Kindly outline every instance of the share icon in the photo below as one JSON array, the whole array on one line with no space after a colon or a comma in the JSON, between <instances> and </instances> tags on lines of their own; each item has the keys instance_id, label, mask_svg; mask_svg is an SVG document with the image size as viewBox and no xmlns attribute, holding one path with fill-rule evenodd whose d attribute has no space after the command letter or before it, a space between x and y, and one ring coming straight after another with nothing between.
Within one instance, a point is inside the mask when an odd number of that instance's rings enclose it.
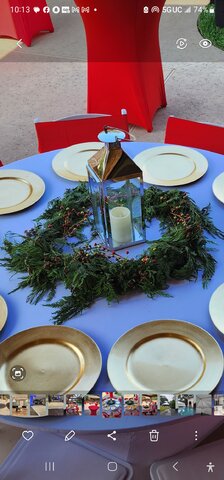
<instances>
[{"instance_id":1,"label":"share icon","mask_svg":"<svg viewBox=\"0 0 224 480\"><path fill-rule=\"evenodd\" d=\"M107 434L107 437L113 439L111 440L116 441L116 435L115 437L113 436L117 434L116 433L115 429L112 433Z\"/></svg>"}]
</instances>

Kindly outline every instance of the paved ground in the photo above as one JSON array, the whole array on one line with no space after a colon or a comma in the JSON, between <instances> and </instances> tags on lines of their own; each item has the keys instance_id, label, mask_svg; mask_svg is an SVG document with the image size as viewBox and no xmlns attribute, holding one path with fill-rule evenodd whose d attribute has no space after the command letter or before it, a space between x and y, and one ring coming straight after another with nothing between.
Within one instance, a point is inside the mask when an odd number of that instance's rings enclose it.
<instances>
[{"instance_id":1,"label":"paved ground","mask_svg":"<svg viewBox=\"0 0 224 480\"><path fill-rule=\"evenodd\" d=\"M55 34L44 34L35 38L31 48L18 48L14 40L0 39L0 73L1 91L5 93L1 100L0 141L0 159L7 163L36 153L36 142L33 125L34 118L47 119L53 119L86 112L86 57L85 36L81 20L77 14L69 15L58 15L52 17L55 28ZM220 100L224 87L224 65L222 61L224 53L212 47L204 49L199 46L200 36L196 27L198 13L187 14L163 13L160 27L161 47L164 64L164 73L166 80L168 107L159 111L154 120L154 131L150 134L137 127L131 127L138 140L163 141L166 122L169 115L183 116L182 117L223 124L224 120L223 106ZM182 50L176 48L176 40L181 37L186 38L188 44L186 48ZM64 4L64 0L57 0L57 4ZM73 0L69 0L67 4L74 5ZM48 0L50 5L54 4L54 0Z\"/></svg>"},{"instance_id":2,"label":"paved ground","mask_svg":"<svg viewBox=\"0 0 224 480\"><path fill-rule=\"evenodd\" d=\"M30 414L34 416L42 416L47 414L47 409L45 404L45 406L43 405L33 405L31 408Z\"/></svg>"},{"instance_id":3,"label":"paved ground","mask_svg":"<svg viewBox=\"0 0 224 480\"><path fill-rule=\"evenodd\" d=\"M65 406L64 402L54 401L56 402L49 402L48 405L48 409L50 409L48 410L57 408L64 409L65 407Z\"/></svg>"},{"instance_id":4,"label":"paved ground","mask_svg":"<svg viewBox=\"0 0 224 480\"><path fill-rule=\"evenodd\" d=\"M0 422L0 442L1 446L0 451L0 464L4 461L20 439L21 438L22 428L18 428L14 426L5 425L5 424Z\"/></svg>"}]
</instances>

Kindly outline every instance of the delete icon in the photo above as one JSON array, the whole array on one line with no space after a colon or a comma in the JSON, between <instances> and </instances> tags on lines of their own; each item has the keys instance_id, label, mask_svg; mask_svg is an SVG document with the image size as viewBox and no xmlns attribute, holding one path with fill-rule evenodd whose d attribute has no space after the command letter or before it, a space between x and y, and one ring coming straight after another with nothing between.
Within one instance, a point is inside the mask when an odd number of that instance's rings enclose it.
<instances>
[{"instance_id":1,"label":"delete icon","mask_svg":"<svg viewBox=\"0 0 224 480\"><path fill-rule=\"evenodd\" d=\"M149 432L150 442L158 442L159 440L159 431L155 430L152 430Z\"/></svg>"}]
</instances>

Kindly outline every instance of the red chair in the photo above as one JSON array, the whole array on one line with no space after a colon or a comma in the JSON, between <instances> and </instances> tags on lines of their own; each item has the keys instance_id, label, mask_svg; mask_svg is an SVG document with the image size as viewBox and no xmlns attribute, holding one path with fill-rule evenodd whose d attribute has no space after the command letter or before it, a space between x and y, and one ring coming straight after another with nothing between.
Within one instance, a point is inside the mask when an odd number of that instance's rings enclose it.
<instances>
[{"instance_id":1,"label":"red chair","mask_svg":"<svg viewBox=\"0 0 224 480\"><path fill-rule=\"evenodd\" d=\"M126 131L128 137L128 127L127 112L123 109L120 115L92 114L69 117L60 119L55 121L45 122L41 122L37 119L34 121L38 143L38 152L42 153L53 150L65 148L77 143L91 142L98 141L98 133L103 130L105 125L119 128Z\"/></svg>"},{"instance_id":2,"label":"red chair","mask_svg":"<svg viewBox=\"0 0 224 480\"><path fill-rule=\"evenodd\" d=\"M197 122L178 118L170 116L168 120L166 128L165 139L165 144L175 144L180 145L212 151L220 154L224 154L224 127L213 124Z\"/></svg>"}]
</instances>

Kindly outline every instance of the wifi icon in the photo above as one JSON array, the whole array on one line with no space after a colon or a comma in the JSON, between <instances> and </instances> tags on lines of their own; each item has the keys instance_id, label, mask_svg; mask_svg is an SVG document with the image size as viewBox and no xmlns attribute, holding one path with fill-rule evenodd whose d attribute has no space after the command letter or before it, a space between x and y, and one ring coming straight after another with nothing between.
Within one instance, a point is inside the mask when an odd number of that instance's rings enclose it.
<instances>
[{"instance_id":1,"label":"wifi icon","mask_svg":"<svg viewBox=\"0 0 224 480\"><path fill-rule=\"evenodd\" d=\"M151 9L151 13L160 13L160 10L158 6L153 6Z\"/></svg>"}]
</instances>

